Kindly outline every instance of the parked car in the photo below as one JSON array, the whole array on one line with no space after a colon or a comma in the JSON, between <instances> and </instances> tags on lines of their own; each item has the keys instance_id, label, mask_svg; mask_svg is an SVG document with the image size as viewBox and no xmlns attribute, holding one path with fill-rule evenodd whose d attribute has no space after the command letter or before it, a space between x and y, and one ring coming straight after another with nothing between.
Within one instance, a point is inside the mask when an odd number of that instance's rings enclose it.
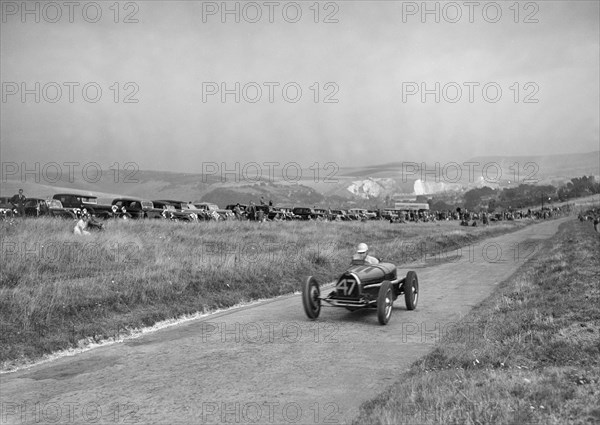
<instances>
[{"instance_id":1,"label":"parked car","mask_svg":"<svg viewBox=\"0 0 600 425\"><path fill-rule=\"evenodd\" d=\"M273 220L292 220L294 219L294 215L292 211L292 208L288 207L274 207L269 211L268 218L268 219Z\"/></svg>"},{"instance_id":2,"label":"parked car","mask_svg":"<svg viewBox=\"0 0 600 425\"><path fill-rule=\"evenodd\" d=\"M180 201L157 200L153 200L152 202L155 208L161 209L162 213L161 212L162 217L168 219L176 221L182 221L186 222L197 221L197 217L192 214L194 213L185 212L182 210Z\"/></svg>"},{"instance_id":3,"label":"parked car","mask_svg":"<svg viewBox=\"0 0 600 425\"><path fill-rule=\"evenodd\" d=\"M39 217L41 216L56 217L68 219L76 219L76 214L72 211L64 208L61 202L55 199L49 199L49 200L38 198L27 198L25 202L25 215L31 217Z\"/></svg>"},{"instance_id":4,"label":"parked car","mask_svg":"<svg viewBox=\"0 0 600 425\"><path fill-rule=\"evenodd\" d=\"M210 211L216 211L220 209L218 205L212 203L196 201L193 204L199 209ZM230 208L225 208L228 209Z\"/></svg>"},{"instance_id":5,"label":"parked car","mask_svg":"<svg viewBox=\"0 0 600 425\"><path fill-rule=\"evenodd\" d=\"M112 210L111 205L104 205L98 204L96 196L73 194L54 194L53 199L60 201L62 205L65 209L73 211L77 215L85 208L91 216L104 219L108 218L112 216Z\"/></svg>"},{"instance_id":6,"label":"parked car","mask_svg":"<svg viewBox=\"0 0 600 425\"><path fill-rule=\"evenodd\" d=\"M368 220L380 220L382 219L382 215L380 215L380 210L368 210L366 214Z\"/></svg>"},{"instance_id":7,"label":"parked car","mask_svg":"<svg viewBox=\"0 0 600 425\"><path fill-rule=\"evenodd\" d=\"M228 204L225 209L234 212L234 217L235 215L235 208L239 206L240 212L240 219L246 219L247 217L246 211L248 206L249 205L243 204Z\"/></svg>"},{"instance_id":8,"label":"parked car","mask_svg":"<svg viewBox=\"0 0 600 425\"><path fill-rule=\"evenodd\" d=\"M351 219L356 220L367 220L375 218L378 215L374 212L369 212L368 210L360 208L353 208L348 211L348 215Z\"/></svg>"},{"instance_id":9,"label":"parked car","mask_svg":"<svg viewBox=\"0 0 600 425\"><path fill-rule=\"evenodd\" d=\"M297 207L292 210L292 211L296 219L305 220L313 220L317 218L317 215L313 209L308 207Z\"/></svg>"},{"instance_id":10,"label":"parked car","mask_svg":"<svg viewBox=\"0 0 600 425\"><path fill-rule=\"evenodd\" d=\"M334 209L336 210L331 210L331 213L333 217L333 220L337 220L346 221L350 220L346 211L344 210Z\"/></svg>"},{"instance_id":11,"label":"parked car","mask_svg":"<svg viewBox=\"0 0 600 425\"><path fill-rule=\"evenodd\" d=\"M235 219L235 215L232 210L226 209L217 209L216 211L219 215L221 220L233 220Z\"/></svg>"},{"instance_id":12,"label":"parked car","mask_svg":"<svg viewBox=\"0 0 600 425\"><path fill-rule=\"evenodd\" d=\"M155 207L153 203L154 202L141 200L133 198L117 198L112 201L112 206L116 207L116 209L120 211L124 207L127 213L134 219L142 219L146 218L155 219L161 219L163 210Z\"/></svg>"},{"instance_id":13,"label":"parked car","mask_svg":"<svg viewBox=\"0 0 600 425\"><path fill-rule=\"evenodd\" d=\"M10 218L17 215L17 210L10 201L10 197L0 197L0 219L3 219Z\"/></svg>"},{"instance_id":14,"label":"parked car","mask_svg":"<svg viewBox=\"0 0 600 425\"><path fill-rule=\"evenodd\" d=\"M329 215L327 210L325 209L319 208L315 208L314 211L317 217L315 218L323 220L328 219L329 219Z\"/></svg>"},{"instance_id":15,"label":"parked car","mask_svg":"<svg viewBox=\"0 0 600 425\"><path fill-rule=\"evenodd\" d=\"M393 209L384 209L382 212L382 218L386 219L387 220L391 220L393 221L397 219L399 217L398 216L397 212Z\"/></svg>"},{"instance_id":16,"label":"parked car","mask_svg":"<svg viewBox=\"0 0 600 425\"><path fill-rule=\"evenodd\" d=\"M222 215L218 211L221 209L215 204L210 203L197 201L187 205L187 210L191 211L197 215L199 219L204 220L217 220L224 219Z\"/></svg>"}]
</instances>

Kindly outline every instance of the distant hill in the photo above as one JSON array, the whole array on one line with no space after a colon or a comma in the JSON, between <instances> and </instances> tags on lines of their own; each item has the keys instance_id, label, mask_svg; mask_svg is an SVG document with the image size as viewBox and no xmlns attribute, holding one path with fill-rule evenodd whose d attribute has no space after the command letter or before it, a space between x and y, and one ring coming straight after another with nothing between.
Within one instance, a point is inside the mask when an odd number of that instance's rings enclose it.
<instances>
[{"instance_id":1,"label":"distant hill","mask_svg":"<svg viewBox=\"0 0 600 425\"><path fill-rule=\"evenodd\" d=\"M313 170L303 170L300 181L290 181L276 175L273 181L262 179L232 181L217 175L143 170L114 172L110 170L103 170L99 178L84 178L81 173L75 173L72 180L66 175L31 176L3 175L0 184L0 196L12 196L19 188L23 188L27 197L48 197L61 192L76 192L98 196L101 202L107 202L116 197L127 196L149 199L178 199L184 201L194 201L198 200L214 202L221 206L236 202L246 203L251 200L258 201L261 196L279 205L353 205L393 196L413 194L416 187L423 193L434 193L442 191L465 189L472 186L493 185L481 177L483 169L487 166L488 175L494 180L499 166L501 177L496 184L506 186L522 183L529 177L541 183L558 185L573 178L588 175L600 176L600 151L561 155L505 156L497 155L476 157L460 162L462 177L454 182L455 174L438 176L439 183L432 174L424 174L425 182L419 182L415 187L415 181L421 177L419 169L414 170L414 162L408 161L358 167L341 167L333 172L325 172L315 178ZM478 163L473 169L475 181L470 180L465 162ZM426 163L427 170L435 170L435 164ZM455 173L452 167L447 167L447 173ZM446 164L439 164L442 169Z\"/></svg>"}]
</instances>

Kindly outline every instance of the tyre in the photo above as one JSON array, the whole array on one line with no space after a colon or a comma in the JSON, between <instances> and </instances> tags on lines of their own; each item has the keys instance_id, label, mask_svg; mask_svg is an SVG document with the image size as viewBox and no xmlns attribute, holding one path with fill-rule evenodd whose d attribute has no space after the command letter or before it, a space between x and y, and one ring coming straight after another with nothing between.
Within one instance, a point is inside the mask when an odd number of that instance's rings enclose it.
<instances>
[{"instance_id":1,"label":"tyre","mask_svg":"<svg viewBox=\"0 0 600 425\"><path fill-rule=\"evenodd\" d=\"M313 320L319 317L321 307L320 292L319 284L313 276L309 276L306 280L302 289L302 297L303 305L306 315Z\"/></svg>"},{"instance_id":2,"label":"tyre","mask_svg":"<svg viewBox=\"0 0 600 425\"><path fill-rule=\"evenodd\" d=\"M392 284L388 281L383 281L383 282L379 290L377 301L377 312L379 323L383 325L387 325L392 313L393 301Z\"/></svg>"},{"instance_id":3,"label":"tyre","mask_svg":"<svg viewBox=\"0 0 600 425\"><path fill-rule=\"evenodd\" d=\"M418 297L418 279L416 273L413 271L409 271L406 276L404 284L404 288L405 302L407 310L413 310L417 307Z\"/></svg>"}]
</instances>

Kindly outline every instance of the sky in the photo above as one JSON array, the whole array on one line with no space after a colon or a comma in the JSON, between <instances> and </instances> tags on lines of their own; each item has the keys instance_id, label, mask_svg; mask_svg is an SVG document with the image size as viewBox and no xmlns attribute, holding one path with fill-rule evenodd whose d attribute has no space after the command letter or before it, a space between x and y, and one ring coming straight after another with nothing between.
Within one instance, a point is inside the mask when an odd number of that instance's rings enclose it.
<instances>
[{"instance_id":1,"label":"sky","mask_svg":"<svg viewBox=\"0 0 600 425\"><path fill-rule=\"evenodd\" d=\"M304 168L333 161L341 167L405 161L443 162L485 155L531 155L598 151L600 147L600 58L599 5L598 1L480 2L471 9L465 2L427 2L428 14L421 1L257 2L143 1L116 3L112 1L82 2L70 7L63 2L14 2L1 0L0 65L2 88L0 127L2 163L95 162L104 168L133 161L138 169L172 171L201 172L205 163L217 163L233 169L235 163L295 162Z\"/></svg>"}]
</instances>

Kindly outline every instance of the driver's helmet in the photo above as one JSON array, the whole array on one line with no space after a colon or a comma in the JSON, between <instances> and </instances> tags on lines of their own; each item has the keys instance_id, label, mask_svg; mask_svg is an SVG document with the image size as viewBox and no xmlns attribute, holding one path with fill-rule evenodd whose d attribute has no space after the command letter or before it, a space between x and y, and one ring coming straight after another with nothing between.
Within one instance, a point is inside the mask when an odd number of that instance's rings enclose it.
<instances>
[{"instance_id":1,"label":"driver's helmet","mask_svg":"<svg viewBox=\"0 0 600 425\"><path fill-rule=\"evenodd\" d=\"M357 253L362 254L366 253L368 250L368 245L364 243L360 243L357 248Z\"/></svg>"}]
</instances>

